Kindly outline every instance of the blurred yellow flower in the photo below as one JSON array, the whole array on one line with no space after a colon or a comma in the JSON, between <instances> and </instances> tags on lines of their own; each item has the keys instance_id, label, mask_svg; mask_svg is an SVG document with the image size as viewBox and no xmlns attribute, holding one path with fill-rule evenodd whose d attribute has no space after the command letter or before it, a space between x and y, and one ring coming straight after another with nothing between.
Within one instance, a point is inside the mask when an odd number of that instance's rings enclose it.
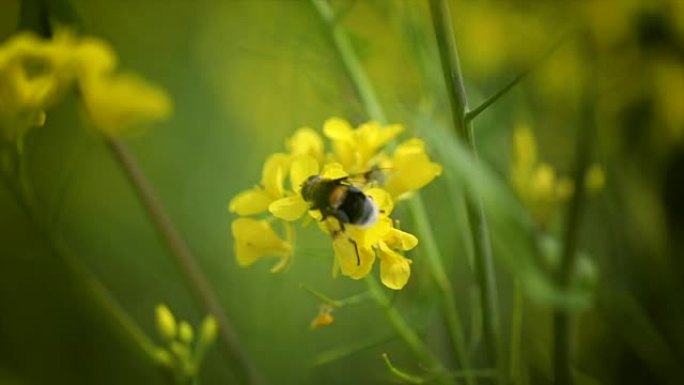
<instances>
[{"instance_id":1,"label":"blurred yellow flower","mask_svg":"<svg viewBox=\"0 0 684 385\"><path fill-rule=\"evenodd\" d=\"M235 254L238 264L243 267L248 266L260 259L266 257L277 257L281 261L272 268L273 272L283 269L287 264L292 254L293 249L291 243L280 238L271 227L268 221L242 217L232 221L231 228L235 243Z\"/></svg>"},{"instance_id":2,"label":"blurred yellow flower","mask_svg":"<svg viewBox=\"0 0 684 385\"><path fill-rule=\"evenodd\" d=\"M68 30L58 29L51 40L46 40L29 33L17 34L0 47L0 132L2 139L17 140L32 127L43 125L45 121L45 110L60 99L64 91L78 82L79 95L94 126L106 136L120 136L145 123L166 118L172 113L171 100L165 91L133 74L113 74L117 64L116 52L105 42L95 38L78 39Z\"/></svg>"},{"instance_id":3,"label":"blurred yellow flower","mask_svg":"<svg viewBox=\"0 0 684 385\"><path fill-rule=\"evenodd\" d=\"M180 341L186 344L188 344L192 343L194 336L194 332L190 324L185 321L181 321L179 324L178 332L178 336Z\"/></svg>"},{"instance_id":4,"label":"blurred yellow flower","mask_svg":"<svg viewBox=\"0 0 684 385\"><path fill-rule=\"evenodd\" d=\"M116 137L129 133L131 129L136 128L146 123L164 119L170 116L172 109L171 100L164 90L133 74L120 74L86 77L80 82L80 90L86 110L95 128L110 137Z\"/></svg>"},{"instance_id":5,"label":"blurred yellow flower","mask_svg":"<svg viewBox=\"0 0 684 385\"><path fill-rule=\"evenodd\" d=\"M323 140L317 132L310 128L306 127L297 130L293 136L286 141L286 147L292 156L296 156L307 155L313 157L320 164L322 164L325 155L324 150L324 145Z\"/></svg>"},{"instance_id":6,"label":"blurred yellow flower","mask_svg":"<svg viewBox=\"0 0 684 385\"><path fill-rule=\"evenodd\" d=\"M561 204L567 201L573 194L575 190L575 183L570 178L556 175L556 171L552 166L537 159L536 141L532 131L527 125L519 124L515 129L513 135L513 161L511 167L511 183L520 200L525 204L530 211L534 220L539 224L543 226L547 225ZM585 175L585 192L594 193L602 189L605 182L605 178L602 168L597 165L591 165Z\"/></svg>"},{"instance_id":7,"label":"blurred yellow flower","mask_svg":"<svg viewBox=\"0 0 684 385\"><path fill-rule=\"evenodd\" d=\"M574 184L569 178L557 178L555 169L548 164L538 161L536 143L533 133L529 126L522 124L517 124L513 134L513 160L511 168L511 182L515 191L523 203L527 206L536 222L543 226L548 224L559 205L570 197L574 189Z\"/></svg>"},{"instance_id":8,"label":"blurred yellow flower","mask_svg":"<svg viewBox=\"0 0 684 385\"><path fill-rule=\"evenodd\" d=\"M177 326L175 318L173 314L166 304L159 304L155 309L155 319L158 333L164 338L168 340L172 340L176 337L177 331Z\"/></svg>"},{"instance_id":9,"label":"blurred yellow flower","mask_svg":"<svg viewBox=\"0 0 684 385\"><path fill-rule=\"evenodd\" d=\"M604 188L605 182L605 175L603 169L595 164L590 166L585 175L585 183L586 191L590 193L594 193L598 192Z\"/></svg>"},{"instance_id":10,"label":"blurred yellow flower","mask_svg":"<svg viewBox=\"0 0 684 385\"><path fill-rule=\"evenodd\" d=\"M57 92L60 88L59 80L53 68L46 50L46 43L31 33L23 33L14 36L0 47L0 138L9 141L16 141L26 133L30 128L43 125L46 119L45 110L54 102Z\"/></svg>"},{"instance_id":11,"label":"blurred yellow flower","mask_svg":"<svg viewBox=\"0 0 684 385\"><path fill-rule=\"evenodd\" d=\"M164 304L158 304L155 309L155 319L158 333L164 339L165 345L161 347L156 347L156 353L154 357L161 366L172 372L175 377L182 380L181 383L194 382L189 380L195 378L202 363L207 349L213 344L216 338L218 327L213 316L207 314L200 327L200 335L193 347L194 337L194 329L187 321L182 320L178 322L169 307Z\"/></svg>"}]
</instances>

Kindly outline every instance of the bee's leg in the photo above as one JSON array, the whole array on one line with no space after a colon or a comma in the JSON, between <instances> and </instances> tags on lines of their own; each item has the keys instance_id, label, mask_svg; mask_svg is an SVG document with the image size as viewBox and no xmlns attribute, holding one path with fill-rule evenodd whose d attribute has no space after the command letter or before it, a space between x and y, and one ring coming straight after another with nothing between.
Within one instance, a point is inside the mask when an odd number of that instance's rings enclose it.
<instances>
[{"instance_id":1,"label":"bee's leg","mask_svg":"<svg viewBox=\"0 0 684 385\"><path fill-rule=\"evenodd\" d=\"M360 266L360 255L358 250L358 246L356 242L352 238L348 238L348 240L354 247L357 259L357 266Z\"/></svg>"}]
</instances>

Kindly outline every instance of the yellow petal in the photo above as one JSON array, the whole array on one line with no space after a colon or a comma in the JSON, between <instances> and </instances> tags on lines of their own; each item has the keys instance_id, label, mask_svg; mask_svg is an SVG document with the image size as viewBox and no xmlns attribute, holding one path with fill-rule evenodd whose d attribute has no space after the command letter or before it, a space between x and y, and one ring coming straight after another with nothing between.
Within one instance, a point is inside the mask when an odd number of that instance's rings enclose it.
<instances>
[{"instance_id":1,"label":"yellow petal","mask_svg":"<svg viewBox=\"0 0 684 385\"><path fill-rule=\"evenodd\" d=\"M294 195L289 197L279 199L271 203L268 208L269 210L275 217L289 221L294 221L300 218L305 212L309 208L309 204L299 195Z\"/></svg>"},{"instance_id":2,"label":"yellow petal","mask_svg":"<svg viewBox=\"0 0 684 385\"><path fill-rule=\"evenodd\" d=\"M297 130L286 142L286 146L288 150L293 156L302 155L308 155L314 158L319 162L323 160L324 152L324 144L322 138L317 132L310 128L305 127Z\"/></svg>"},{"instance_id":3,"label":"yellow petal","mask_svg":"<svg viewBox=\"0 0 684 385\"><path fill-rule=\"evenodd\" d=\"M323 178L332 179L337 179L346 177L348 174L340 163L332 162L334 163L329 163L324 166L321 175Z\"/></svg>"},{"instance_id":4,"label":"yellow petal","mask_svg":"<svg viewBox=\"0 0 684 385\"><path fill-rule=\"evenodd\" d=\"M541 163L536 168L532 176L532 180L530 181L534 196L535 196L537 201L553 201L555 198L556 176L555 171L551 166L545 163Z\"/></svg>"},{"instance_id":5,"label":"yellow petal","mask_svg":"<svg viewBox=\"0 0 684 385\"><path fill-rule=\"evenodd\" d=\"M418 242L418 238L411 234L407 232L402 231L395 228L392 228L384 239L387 244L387 246L393 249L410 250L417 246Z\"/></svg>"},{"instance_id":6,"label":"yellow petal","mask_svg":"<svg viewBox=\"0 0 684 385\"><path fill-rule=\"evenodd\" d=\"M81 83L81 93L86 110L95 128L109 136L116 137L128 133L130 129L150 122L165 119L171 114L172 107L170 98L164 90L134 75L127 74L111 76L100 76L92 77Z\"/></svg>"},{"instance_id":7,"label":"yellow petal","mask_svg":"<svg viewBox=\"0 0 684 385\"><path fill-rule=\"evenodd\" d=\"M350 124L346 120L339 118L334 117L325 121L323 128L324 135L333 141L337 140L348 141L352 141L352 129Z\"/></svg>"},{"instance_id":8,"label":"yellow petal","mask_svg":"<svg viewBox=\"0 0 684 385\"><path fill-rule=\"evenodd\" d=\"M349 226L348 232L352 232L354 239L358 240L360 244L362 244L367 247L370 247L376 244L382 240L388 235L392 228L392 219L385 215L381 215L373 226L366 228L361 228L354 226Z\"/></svg>"},{"instance_id":9,"label":"yellow petal","mask_svg":"<svg viewBox=\"0 0 684 385\"><path fill-rule=\"evenodd\" d=\"M369 247L365 247L357 242L356 247L349 236L342 234L333 239L333 247L337 263L342 274L354 279L360 279L366 276L370 271L375 259L375 252Z\"/></svg>"},{"instance_id":10,"label":"yellow petal","mask_svg":"<svg viewBox=\"0 0 684 385\"><path fill-rule=\"evenodd\" d=\"M235 254L238 264L243 267L248 266L260 259L267 256L285 258L289 258L292 253L292 245L288 242L279 238L279 237L272 229L268 221L249 218L238 218L232 222L231 228L235 244Z\"/></svg>"},{"instance_id":11,"label":"yellow petal","mask_svg":"<svg viewBox=\"0 0 684 385\"><path fill-rule=\"evenodd\" d=\"M381 280L384 285L391 289L398 290L402 289L408 281L411 271L410 267L411 261L396 252L392 250L383 243L379 243L380 270Z\"/></svg>"},{"instance_id":12,"label":"yellow petal","mask_svg":"<svg viewBox=\"0 0 684 385\"><path fill-rule=\"evenodd\" d=\"M374 187L364 191L364 193L372 198L374 202L378 207L381 213L388 215L393 211L394 204L391 196L385 189Z\"/></svg>"},{"instance_id":13,"label":"yellow petal","mask_svg":"<svg viewBox=\"0 0 684 385\"><path fill-rule=\"evenodd\" d=\"M310 176L318 174L319 167L316 159L308 155L302 155L296 157L292 162L291 171L290 169L291 186L292 190L299 193L303 184Z\"/></svg>"},{"instance_id":14,"label":"yellow petal","mask_svg":"<svg viewBox=\"0 0 684 385\"><path fill-rule=\"evenodd\" d=\"M377 151L377 150L396 137L399 133L403 131L404 127L396 124L383 127L377 122L373 121L360 125L355 132L355 136L361 148L365 160L369 160Z\"/></svg>"},{"instance_id":15,"label":"yellow petal","mask_svg":"<svg viewBox=\"0 0 684 385\"><path fill-rule=\"evenodd\" d=\"M424 144L421 140L415 139L411 139L401 144L395 152L392 164L392 169L388 176L387 181L384 187L395 198L411 191L417 190L423 187L429 183L442 172L442 168L439 164L432 162L425 152Z\"/></svg>"},{"instance_id":16,"label":"yellow petal","mask_svg":"<svg viewBox=\"0 0 684 385\"><path fill-rule=\"evenodd\" d=\"M336 160L349 167L356 165L356 158L357 153L356 146L352 129L349 123L342 119L336 118L332 118L325 121L323 129L324 135L330 139L331 141Z\"/></svg>"},{"instance_id":17,"label":"yellow petal","mask_svg":"<svg viewBox=\"0 0 684 385\"><path fill-rule=\"evenodd\" d=\"M513 162L518 168L527 169L533 168L537 161L537 156L536 141L533 133L530 127L527 125L520 123L515 128L513 136Z\"/></svg>"},{"instance_id":18,"label":"yellow petal","mask_svg":"<svg viewBox=\"0 0 684 385\"><path fill-rule=\"evenodd\" d=\"M260 213L267 210L269 205L273 200L269 194L265 190L260 187L255 187L253 189L242 191L231 200L229 204L229 211L242 216L246 216Z\"/></svg>"},{"instance_id":19,"label":"yellow petal","mask_svg":"<svg viewBox=\"0 0 684 385\"><path fill-rule=\"evenodd\" d=\"M267 193L271 195L272 199L277 199L283 197L284 195L283 181L286 176L290 166L291 158L289 155L282 153L276 153L269 156L264 164L261 183Z\"/></svg>"},{"instance_id":20,"label":"yellow petal","mask_svg":"<svg viewBox=\"0 0 684 385\"><path fill-rule=\"evenodd\" d=\"M80 77L85 78L86 82L89 78L105 76L113 72L118 63L118 59L114 49L106 42L100 39L94 38L84 38L80 40L75 48L74 56Z\"/></svg>"}]
</instances>

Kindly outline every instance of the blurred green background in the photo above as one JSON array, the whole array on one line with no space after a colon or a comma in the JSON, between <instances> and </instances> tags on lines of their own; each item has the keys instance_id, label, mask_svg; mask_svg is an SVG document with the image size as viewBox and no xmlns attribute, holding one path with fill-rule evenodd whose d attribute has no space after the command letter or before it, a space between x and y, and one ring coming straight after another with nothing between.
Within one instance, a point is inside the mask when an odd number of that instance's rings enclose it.
<instances>
[{"instance_id":1,"label":"blurred green background","mask_svg":"<svg viewBox=\"0 0 684 385\"><path fill-rule=\"evenodd\" d=\"M311 227L299 232L294 262L284 274L269 274L269 262L242 269L234 261L227 203L235 194L258 183L264 157L283 148L285 139L301 126L319 129L326 118L337 115L357 124L368 120L323 21L309 1L74 1L69 2L79 21L77 32L106 39L117 49L123 69L137 72L167 89L175 104L173 117L127 142L193 252L235 327L242 344L265 384L339 384L396 382L379 356L386 351L397 365L413 373L422 369L392 330L380 309L370 301L338 310L333 325L313 331L309 327L320 302L298 286L302 283L337 299L366 291L364 283L330 276L332 253L329 240ZM471 103L474 107L524 69L535 68L522 82L476 120L476 140L486 167L505 183L508 179L512 129L519 121L529 124L536 133L540 156L565 176L571 173L584 89L598 89L594 160L604 167L607 184L602 194L589 198L580 230L580 247L590 255L599 274L592 306L578 314L574 344L578 377L584 383L677 383L684 363L683 249L684 225L684 7L681 1L584 2L579 4L536 2L452 2L454 26ZM49 112L46 126L31 131L25 140L29 171L40 205L76 253L148 335L156 336L153 310L158 303L167 303L176 316L198 326L205 314L193 299L187 284L102 139L85 125L73 94ZM166 384L164 376L123 334L36 235L8 192L0 189L0 384ZM431 130L449 125L448 106L427 5L419 0L367 1L332 1L378 93L390 121L407 125L406 137L415 134L429 139ZM474 367L482 367L481 329L462 192L441 178L426 189L424 196L471 346ZM407 288L392 295L393 303L451 368L452 359L432 280L420 249L411 252L413 273ZM521 355L530 383L551 383L550 309L548 304L525 300ZM507 342L510 332L515 255L497 259L503 334ZM218 344L212 348L201 370L200 383L223 384L237 381ZM21 1L0 0L0 39L7 39L18 27ZM589 32L590 46L570 39L542 60L538 58L577 29ZM502 228L494 229L495 253L505 254L510 236ZM562 237L562 212L548 232ZM64 1L46 2L59 19ZM597 71L596 83L584 84L583 73ZM398 213L409 232L412 225L404 209ZM491 194L513 194L507 188Z\"/></svg>"}]
</instances>

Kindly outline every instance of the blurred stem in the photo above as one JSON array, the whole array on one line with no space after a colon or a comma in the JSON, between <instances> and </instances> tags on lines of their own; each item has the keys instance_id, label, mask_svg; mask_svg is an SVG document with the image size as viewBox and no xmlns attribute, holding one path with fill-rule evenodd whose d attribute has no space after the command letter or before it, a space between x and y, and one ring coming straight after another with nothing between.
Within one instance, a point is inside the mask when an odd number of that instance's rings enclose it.
<instances>
[{"instance_id":1,"label":"blurred stem","mask_svg":"<svg viewBox=\"0 0 684 385\"><path fill-rule=\"evenodd\" d=\"M459 365L464 369L470 367L464 336L459 315L456 308L452 289L444 269L442 256L440 254L420 195L416 193L411 201L411 210L419 229L419 235L430 264L430 270L441 294L442 304L451 338ZM335 14L327 0L311 0L314 6L328 27L337 50L351 80L371 119L383 124L387 123L386 117L370 81L347 35L341 25L337 24ZM466 377L467 384L474 384L474 380L470 377Z\"/></svg>"},{"instance_id":2,"label":"blurred stem","mask_svg":"<svg viewBox=\"0 0 684 385\"><path fill-rule=\"evenodd\" d=\"M575 187L574 193L570 201L565 223L562 251L560 265L556 275L556 282L561 290L568 289L571 285L577 257L578 237L586 193L584 177L589 166L593 145L590 135L594 132L595 118L595 92L589 89L596 84L594 78L588 76L584 85L586 93L582 99L582 119L578 129L575 153L575 165L573 176ZM571 315L568 310L556 309L553 316L554 364L554 377L556 385L570 385L574 383L571 372L572 357L572 345Z\"/></svg>"},{"instance_id":3,"label":"blurred stem","mask_svg":"<svg viewBox=\"0 0 684 385\"><path fill-rule=\"evenodd\" d=\"M392 306L391 302L372 275L367 275L365 279L367 285L372 296L385 313L391 324L397 333L404 341L415 355L417 359L426 365L437 374L440 383L450 383L445 369L437 358L427 347L421 340L413 329L396 309Z\"/></svg>"},{"instance_id":4,"label":"blurred stem","mask_svg":"<svg viewBox=\"0 0 684 385\"><path fill-rule=\"evenodd\" d=\"M61 259L87 294L109 315L116 325L120 327L130 339L150 360L162 366L169 366L170 358L163 349L158 348L136 324L126 312L116 301L102 284L94 275L71 250L61 236L47 226L42 219L35 201L32 186L28 177L25 161L25 154L16 151L13 157L16 167L14 181L3 172L1 173L3 182L18 206L24 214L35 232L39 237L50 249L54 255Z\"/></svg>"},{"instance_id":5,"label":"blurred stem","mask_svg":"<svg viewBox=\"0 0 684 385\"><path fill-rule=\"evenodd\" d=\"M567 34L563 34L553 45L536 60L532 61L532 63L524 69L500 89L475 108L467 110L464 117L466 123L468 123L497 101L523 80L559 47L564 43L567 37Z\"/></svg>"},{"instance_id":6,"label":"blurred stem","mask_svg":"<svg viewBox=\"0 0 684 385\"><path fill-rule=\"evenodd\" d=\"M513 294L513 305L511 326L510 349L509 374L512 383L516 385L522 385L527 383L524 374L523 361L521 355L523 324L523 297L521 285L519 281L515 279Z\"/></svg>"},{"instance_id":7,"label":"blurred stem","mask_svg":"<svg viewBox=\"0 0 684 385\"><path fill-rule=\"evenodd\" d=\"M233 363L241 382L251 384L257 383L256 373L239 343L231 323L202 272L194 256L181 236L144 175L128 148L120 141L114 138L106 138L109 147L144 206L150 218L187 279L194 294L207 312L215 317L220 329L221 340L229 359Z\"/></svg>"},{"instance_id":8,"label":"blurred stem","mask_svg":"<svg viewBox=\"0 0 684 385\"><path fill-rule=\"evenodd\" d=\"M424 378L417 376L409 374L395 367L390 360L387 353L383 353L382 357L386 365L390 372L402 380L407 383L414 384L423 384L427 381Z\"/></svg>"},{"instance_id":9,"label":"blurred stem","mask_svg":"<svg viewBox=\"0 0 684 385\"><path fill-rule=\"evenodd\" d=\"M474 249L474 257L476 276L481 294L485 344L489 359L499 370L498 382L502 383L504 370L502 355L503 345L499 329L500 320L496 279L488 226L487 221L481 201L477 197L467 196L466 201L467 214L470 223ZM458 53L447 0L430 0L430 8L442 66L449 96L454 127L470 147L477 160L478 158L471 122L465 118L468 111L468 102L459 61Z\"/></svg>"},{"instance_id":10,"label":"blurred stem","mask_svg":"<svg viewBox=\"0 0 684 385\"><path fill-rule=\"evenodd\" d=\"M443 258L440 252L435 238L423 203L419 196L415 195L409 202L409 206L415 222L417 235L421 241L421 246L427 258L430 271L437 286L441 294L441 298L447 325L454 348L462 369L466 370L470 368L469 356L462 326L457 309L454 295L451 284L445 271L443 264ZM466 381L470 384L476 383L472 377L466 377Z\"/></svg>"}]
</instances>

